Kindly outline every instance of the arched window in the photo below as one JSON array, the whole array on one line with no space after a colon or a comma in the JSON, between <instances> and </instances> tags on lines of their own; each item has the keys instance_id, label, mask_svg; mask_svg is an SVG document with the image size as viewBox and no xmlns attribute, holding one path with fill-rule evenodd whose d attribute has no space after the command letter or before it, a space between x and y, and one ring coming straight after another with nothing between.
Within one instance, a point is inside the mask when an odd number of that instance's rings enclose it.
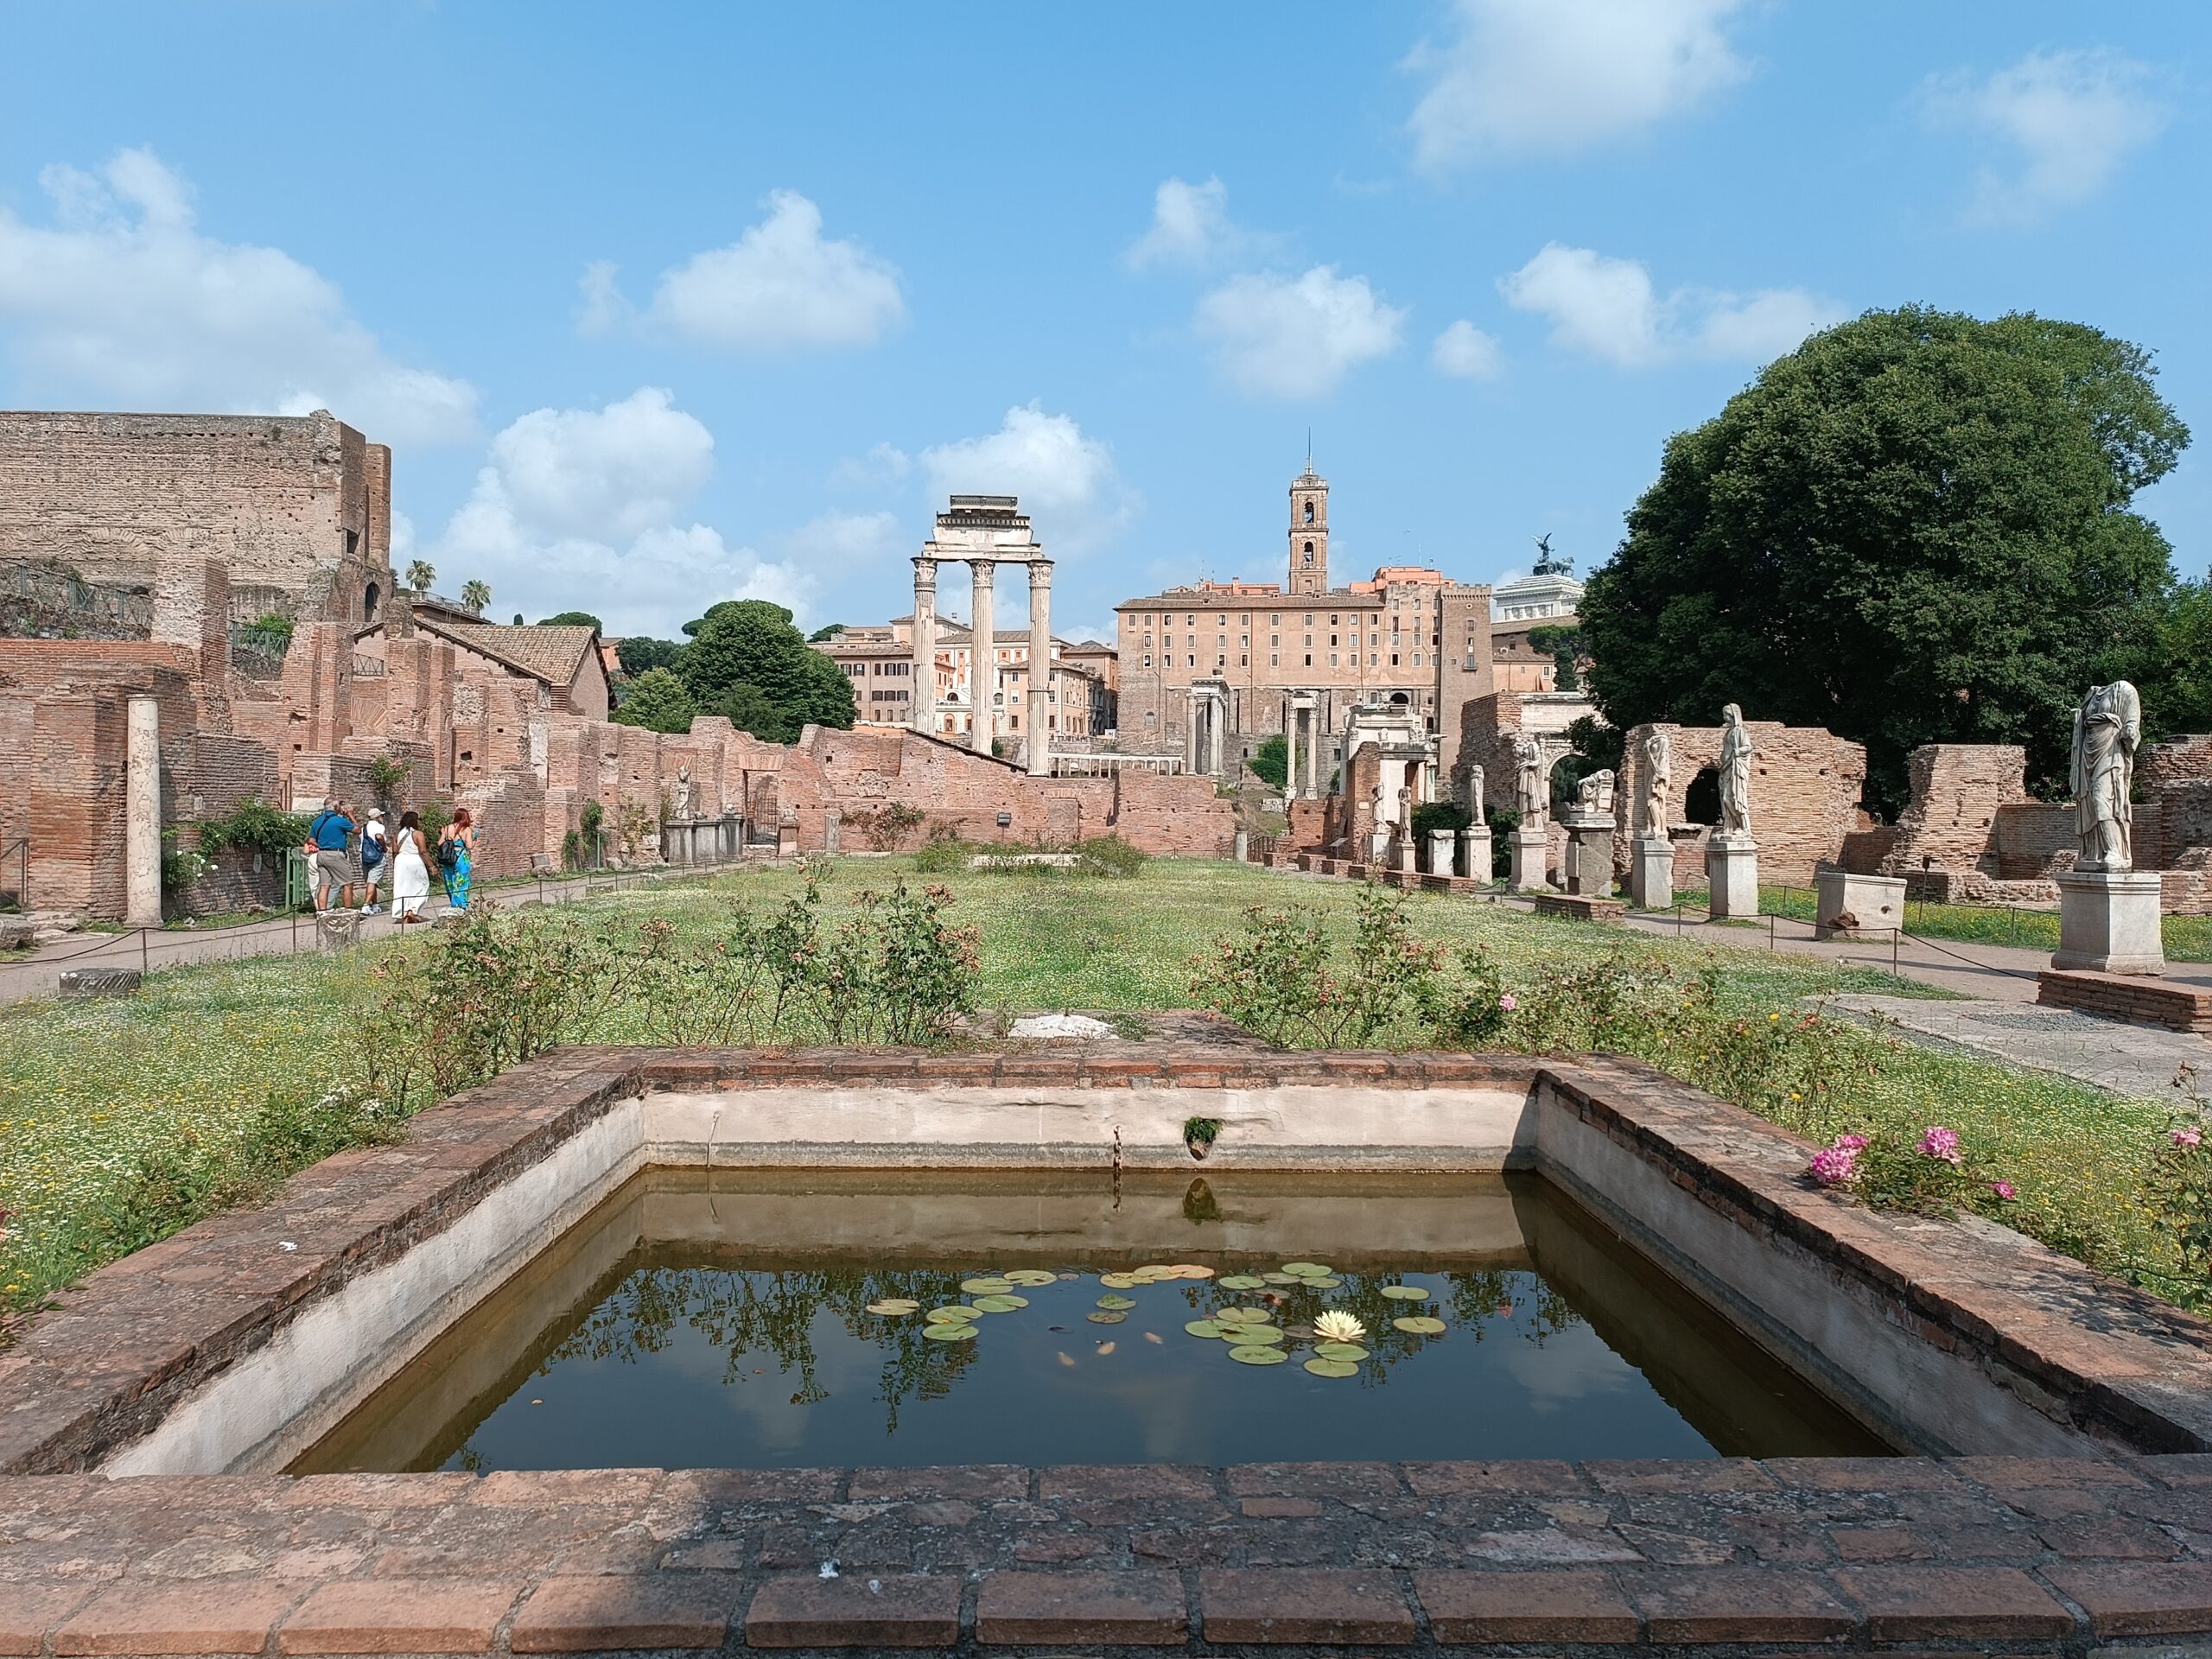
<instances>
[{"instance_id":1,"label":"arched window","mask_svg":"<svg viewBox=\"0 0 2212 1659\"><path fill-rule=\"evenodd\" d=\"M372 623L377 620L380 597L380 587L376 582L371 582L366 585L364 599L364 621Z\"/></svg>"},{"instance_id":2,"label":"arched window","mask_svg":"<svg viewBox=\"0 0 2212 1659\"><path fill-rule=\"evenodd\" d=\"M1315 510L1313 502L1310 499L1304 503L1304 523L1310 524L1315 522Z\"/></svg>"}]
</instances>

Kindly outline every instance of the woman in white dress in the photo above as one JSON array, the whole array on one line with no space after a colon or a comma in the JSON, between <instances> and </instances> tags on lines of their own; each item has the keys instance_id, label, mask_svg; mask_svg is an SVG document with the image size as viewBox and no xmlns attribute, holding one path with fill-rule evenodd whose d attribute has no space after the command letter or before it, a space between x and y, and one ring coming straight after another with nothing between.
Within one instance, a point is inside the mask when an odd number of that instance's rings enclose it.
<instances>
[{"instance_id":1,"label":"woman in white dress","mask_svg":"<svg viewBox=\"0 0 2212 1659\"><path fill-rule=\"evenodd\" d=\"M429 860L416 811L409 810L401 817L392 867L392 910L396 925L402 925L424 919L418 913L430 890Z\"/></svg>"}]
</instances>

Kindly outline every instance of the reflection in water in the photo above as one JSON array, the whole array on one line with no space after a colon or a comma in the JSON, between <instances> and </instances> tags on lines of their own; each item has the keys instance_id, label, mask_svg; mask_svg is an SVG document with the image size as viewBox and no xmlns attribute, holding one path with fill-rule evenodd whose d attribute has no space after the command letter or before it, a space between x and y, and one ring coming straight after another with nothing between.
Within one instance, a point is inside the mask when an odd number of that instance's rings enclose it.
<instances>
[{"instance_id":1,"label":"reflection in water","mask_svg":"<svg viewBox=\"0 0 2212 1659\"><path fill-rule=\"evenodd\" d=\"M1536 1181L1218 1176L1184 1183L1146 1176L785 1176L779 1183L657 1171L633 1182L365 1404L296 1466L311 1470L1261 1460L1290 1459L1771 1455L1886 1450ZM972 1339L933 1339L925 1310L985 1300L962 1281L1017 1268L1048 1281L1014 1288L1022 1305L981 1314ZM1244 1308L1282 1334L1283 1363L1246 1364L1185 1326ZM1325 1309L1351 1314L1365 1329L1352 1376L1313 1376L1313 1319ZM1304 1259L1332 1268L1328 1281L1223 1285ZM1203 1265L1216 1276L1101 1285L1145 1263ZM1409 1316L1442 1321L1439 1334L1397 1328ZM919 1305L911 1315L868 1311L898 1298ZM1428 1297L1395 1300L1383 1288L1409 1283Z\"/></svg>"}]
</instances>

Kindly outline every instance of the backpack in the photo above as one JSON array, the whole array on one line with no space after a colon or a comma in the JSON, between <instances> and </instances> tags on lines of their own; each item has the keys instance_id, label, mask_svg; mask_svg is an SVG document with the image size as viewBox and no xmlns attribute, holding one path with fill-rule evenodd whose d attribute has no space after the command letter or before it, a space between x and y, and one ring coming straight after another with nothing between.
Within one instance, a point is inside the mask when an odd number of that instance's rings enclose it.
<instances>
[{"instance_id":1,"label":"backpack","mask_svg":"<svg viewBox=\"0 0 2212 1659\"><path fill-rule=\"evenodd\" d=\"M441 839L436 847L436 862L442 870L450 871L457 868L461 845L457 840L449 837Z\"/></svg>"},{"instance_id":2,"label":"backpack","mask_svg":"<svg viewBox=\"0 0 2212 1659\"><path fill-rule=\"evenodd\" d=\"M375 868L384 861L387 843L382 839L367 836L365 830L360 838L361 861L365 872Z\"/></svg>"}]
</instances>

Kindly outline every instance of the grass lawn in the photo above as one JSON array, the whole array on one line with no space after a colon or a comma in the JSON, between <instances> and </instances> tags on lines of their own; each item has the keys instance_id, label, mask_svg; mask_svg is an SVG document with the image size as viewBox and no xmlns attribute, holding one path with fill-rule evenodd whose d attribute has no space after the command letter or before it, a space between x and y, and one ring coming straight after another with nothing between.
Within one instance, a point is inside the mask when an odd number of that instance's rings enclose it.
<instances>
[{"instance_id":1,"label":"grass lawn","mask_svg":"<svg viewBox=\"0 0 2212 1659\"><path fill-rule=\"evenodd\" d=\"M357 1027L379 993L370 969L386 952L424 947L389 942L340 957L270 958L164 970L126 1001L33 1003L0 1010L0 1307L24 1308L113 1253L98 1221L130 1200L135 1169L149 1152L219 1148L247 1134L272 1100L311 1101L362 1076ZM1356 889L1208 861L1154 861L1130 879L963 874L918 879L904 860L850 860L830 867L823 889L833 911L850 894L902 880L942 884L956 893L954 919L981 929L981 1005L1000 1009L1137 1009L1191 1006L1194 960L1216 938L1239 931L1246 905L1314 912L1348 938ZM2157 1276L2171 1262L2143 1205L2143 1174L2170 1113L2160 1103L2117 1101L2088 1087L1902 1043L1827 1021L1850 1064L1848 1080L1818 1097L1744 1102L1817 1138L1881 1122L1942 1122L1958 1129L1981 1161L2021 1185L2020 1209L2107 1266ZM1508 987L1532 1009L1562 977L1618 956L1669 965L1687 980L1709 969L1720 1007L1741 1031L1797 1020L1800 999L1828 992L1905 989L1885 975L1764 952L1548 920L1462 898L1421 893L1407 901L1414 931L1440 943L1483 945ZM767 869L600 894L558 911L622 928L659 917L694 938L714 932L733 903L776 904L800 890L795 871ZM1698 1082L1719 1083L1687 1020L1632 1034L1624 1046ZM588 1040L639 1040L641 1023L618 1001L576 1036Z\"/></svg>"},{"instance_id":2,"label":"grass lawn","mask_svg":"<svg viewBox=\"0 0 2212 1659\"><path fill-rule=\"evenodd\" d=\"M2059 942L2059 919L2056 911L2014 906L1939 904L1908 899L1904 921L1905 932L1929 938L2018 947L2042 952L2056 951ZM2166 915L2162 925L2164 955L2171 962L2212 962L2212 917ZM1760 912L1809 923L1815 920L1815 894L1808 888L1761 887Z\"/></svg>"}]
</instances>

